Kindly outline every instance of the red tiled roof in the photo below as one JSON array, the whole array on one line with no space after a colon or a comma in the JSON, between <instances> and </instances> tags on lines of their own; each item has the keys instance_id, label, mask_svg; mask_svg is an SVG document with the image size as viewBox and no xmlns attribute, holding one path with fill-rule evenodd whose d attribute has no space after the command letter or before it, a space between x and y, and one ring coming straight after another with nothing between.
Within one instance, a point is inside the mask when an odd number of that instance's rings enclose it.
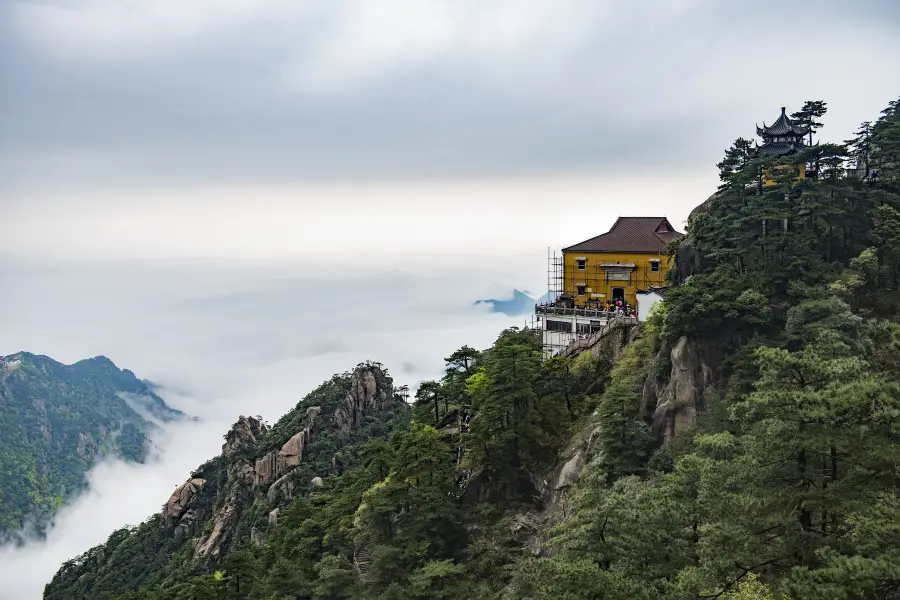
<instances>
[{"instance_id":1,"label":"red tiled roof","mask_svg":"<svg viewBox=\"0 0 900 600\"><path fill-rule=\"evenodd\" d=\"M563 249L564 253L575 252L614 252L661 253L668 242L682 234L676 231L665 217L619 217L612 227L608 232L569 247Z\"/></svg>"}]
</instances>

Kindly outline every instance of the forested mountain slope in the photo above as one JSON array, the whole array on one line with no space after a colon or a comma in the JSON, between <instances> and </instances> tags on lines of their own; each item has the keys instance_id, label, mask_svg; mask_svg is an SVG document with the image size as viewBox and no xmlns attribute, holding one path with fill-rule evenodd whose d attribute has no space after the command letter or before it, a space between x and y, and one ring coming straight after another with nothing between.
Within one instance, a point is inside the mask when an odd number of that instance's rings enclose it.
<instances>
[{"instance_id":1,"label":"forested mountain slope","mask_svg":"<svg viewBox=\"0 0 900 600\"><path fill-rule=\"evenodd\" d=\"M677 261L662 309L621 343L571 359L544 360L533 331L507 330L484 352L465 347L448 356L446 377L420 386L411 413L397 409L404 390L395 389L380 366L364 365L319 387L270 431L253 419L242 419L227 437L223 455L201 467L157 515L135 528L115 532L107 543L64 565L47 589L47 599L464 599L549 600L727 598L900 599L900 107L895 101L850 143L810 146L802 158L817 174L801 179L754 155L751 143L739 138L720 165L723 186L689 220L686 237L671 249ZM361 402L360 381L372 375L385 401ZM824 103L809 103L807 123L823 116ZM851 178L844 168L847 161L862 167ZM289 443L302 438L300 459Z\"/></svg>"},{"instance_id":2,"label":"forested mountain slope","mask_svg":"<svg viewBox=\"0 0 900 600\"><path fill-rule=\"evenodd\" d=\"M360 474L369 469L386 476L388 467L381 456L391 438L409 427L410 410L384 368L377 363L365 363L350 373L336 375L313 391L271 428L258 418L241 416L225 437L222 454L201 466L174 492L161 511L139 526L116 531L106 544L63 566L46 592L46 598L111 598L130 588L157 589L164 597L197 595L204 589L214 596L225 581L212 576L191 577L228 566L230 578L241 598L262 575L252 556L260 547L293 549L300 538L311 540L326 528L345 526L363 491L373 483ZM314 576L311 564L280 564L281 576L298 580ZM339 536L329 540L318 539L316 547L343 547L349 541ZM322 521L321 525L295 529L314 511Z\"/></svg>"},{"instance_id":3,"label":"forested mountain slope","mask_svg":"<svg viewBox=\"0 0 900 600\"><path fill-rule=\"evenodd\" d=\"M85 486L85 474L103 455L108 454L132 461L143 461L152 429L152 419L167 420L180 417L181 413L171 409L130 371L118 369L107 357L97 357L66 366L47 357L22 352L0 360L0 538L12 535L28 522L34 524L40 532L57 509Z\"/></svg>"}]
</instances>

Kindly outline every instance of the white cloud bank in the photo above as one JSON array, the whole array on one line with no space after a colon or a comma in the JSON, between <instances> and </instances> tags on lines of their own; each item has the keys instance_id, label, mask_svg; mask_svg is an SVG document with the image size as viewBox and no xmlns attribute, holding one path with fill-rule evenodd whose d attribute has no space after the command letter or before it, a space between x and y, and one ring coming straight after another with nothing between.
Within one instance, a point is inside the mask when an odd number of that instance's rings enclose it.
<instances>
[{"instance_id":1,"label":"white cloud bank","mask_svg":"<svg viewBox=\"0 0 900 600\"><path fill-rule=\"evenodd\" d=\"M4 266L0 270L3 292L0 302L0 354L25 349L68 362L100 354L165 387L161 394L174 406L205 420L201 423L169 426L155 441L162 449L144 467L109 460L90 472L91 491L62 511L46 542L31 542L24 549L0 548L0 600L39 600L44 585L63 562L105 540L116 527L138 523L156 511L191 470L219 452L223 435L239 414L260 414L273 423L319 383L369 358L385 363L398 384L411 385L441 375L442 358L463 344L486 347L504 327L525 321L493 314L470 304L498 283L523 286L536 279L534 273L509 271L501 278L472 264L458 264L451 270L390 271L391 264L370 264L362 254L358 264L328 273L285 264L278 268L233 266L222 260L198 265L183 260L178 267L157 262L58 267Z\"/></svg>"},{"instance_id":2,"label":"white cloud bank","mask_svg":"<svg viewBox=\"0 0 900 600\"><path fill-rule=\"evenodd\" d=\"M442 269L473 265L500 274L521 269L542 270L547 246L559 248L606 231L618 216L666 216L679 228L690 211L716 189L718 175L713 167L700 177L674 173L625 172L613 177L578 176L409 182L376 184L213 186L190 188L153 188L66 194L18 194L6 209L0 224L0 253L18 259L52 261L131 259L228 259L232 261L264 261L270 265L301 261L315 272L369 274L400 266L429 269L437 276ZM493 254L512 255L517 264L502 263L491 258Z\"/></svg>"}]
</instances>

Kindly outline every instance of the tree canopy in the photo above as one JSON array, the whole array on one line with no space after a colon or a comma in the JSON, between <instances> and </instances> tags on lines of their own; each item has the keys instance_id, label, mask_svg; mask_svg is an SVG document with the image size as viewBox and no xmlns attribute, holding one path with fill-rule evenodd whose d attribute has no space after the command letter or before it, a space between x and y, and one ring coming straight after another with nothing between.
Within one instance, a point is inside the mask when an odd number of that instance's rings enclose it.
<instances>
[{"instance_id":1,"label":"tree canopy","mask_svg":"<svg viewBox=\"0 0 900 600\"><path fill-rule=\"evenodd\" d=\"M723 186L688 223L687 236L671 249L677 259L661 309L615 352L546 359L534 330L508 329L483 352L464 346L447 357L442 379L420 384L411 409L368 416L363 430L346 440L323 428L304 460L305 476L323 475L322 485L299 490L291 500L273 502L264 491L246 490L234 539L215 565L195 565L190 542L167 537L156 516L140 526L114 533L106 544L65 565L47 589L46 600L106 600L236 598L279 600L482 598L488 600L783 599L879 600L900 598L900 182L900 108L895 101L848 144L819 143L787 158L757 157L747 140L738 140L719 165ZM643 398L648 387L680 384L670 360L673 346L688 339L719 360L695 365L712 383L703 410L665 444L655 432ZM350 379L345 373L316 389L249 451L249 461L289 439L312 404L331 410L345 399ZM807 102L794 118L820 132L825 102ZM200 469L208 480L227 480L227 458L219 457ZM817 166L807 178L790 168L798 162ZM224 491L215 489L210 506L224 504ZM866 169L854 171L861 156Z\"/></svg>"}]
</instances>

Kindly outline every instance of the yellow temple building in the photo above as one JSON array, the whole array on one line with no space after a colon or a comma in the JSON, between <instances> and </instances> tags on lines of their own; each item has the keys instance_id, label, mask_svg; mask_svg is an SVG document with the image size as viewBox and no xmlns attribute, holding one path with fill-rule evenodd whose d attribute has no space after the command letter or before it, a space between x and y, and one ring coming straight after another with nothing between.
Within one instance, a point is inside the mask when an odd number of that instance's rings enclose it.
<instances>
[{"instance_id":1,"label":"yellow temple building","mask_svg":"<svg viewBox=\"0 0 900 600\"><path fill-rule=\"evenodd\" d=\"M601 307L612 301L620 300L636 306L636 291L665 286L665 275L670 266L670 259L664 252L666 245L672 240L681 236L665 217L620 217L608 232L563 249L562 254L562 292L573 299L576 307Z\"/></svg>"}]
</instances>

